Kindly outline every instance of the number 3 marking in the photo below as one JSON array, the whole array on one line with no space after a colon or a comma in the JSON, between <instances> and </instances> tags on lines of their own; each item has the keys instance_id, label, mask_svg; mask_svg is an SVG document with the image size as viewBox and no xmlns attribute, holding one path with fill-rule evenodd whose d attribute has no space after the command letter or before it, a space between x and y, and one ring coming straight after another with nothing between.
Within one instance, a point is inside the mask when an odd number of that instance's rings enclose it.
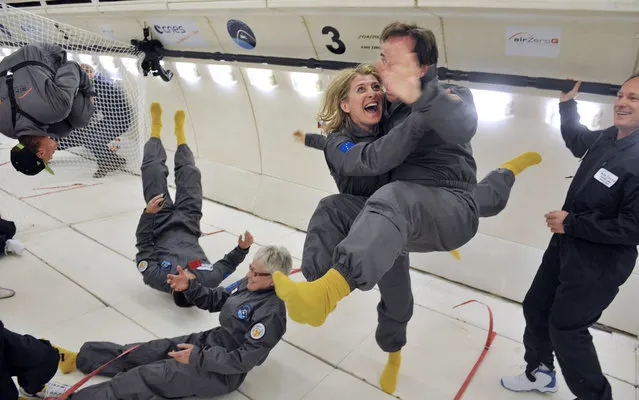
<instances>
[{"instance_id":1,"label":"number 3 marking","mask_svg":"<svg viewBox=\"0 0 639 400\"><path fill-rule=\"evenodd\" d=\"M338 44L336 49L333 45L325 45L327 49L331 52L335 54L343 54L346 50L345 44L340 40L340 34L338 30L331 26L325 26L322 30L322 34L326 35L327 34L332 34L331 39L332 43Z\"/></svg>"}]
</instances>

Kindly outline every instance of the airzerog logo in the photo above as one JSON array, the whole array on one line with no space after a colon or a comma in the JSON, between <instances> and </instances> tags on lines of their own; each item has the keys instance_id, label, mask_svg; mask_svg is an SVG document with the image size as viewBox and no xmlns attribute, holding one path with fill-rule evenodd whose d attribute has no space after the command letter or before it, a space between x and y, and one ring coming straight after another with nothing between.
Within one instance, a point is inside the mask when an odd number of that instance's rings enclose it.
<instances>
[{"instance_id":1,"label":"airzerog logo","mask_svg":"<svg viewBox=\"0 0 639 400\"><path fill-rule=\"evenodd\" d=\"M532 34L527 32L518 32L509 37L508 40L518 44L530 44L552 46L559 44L559 38L542 38L536 37Z\"/></svg>"}]
</instances>

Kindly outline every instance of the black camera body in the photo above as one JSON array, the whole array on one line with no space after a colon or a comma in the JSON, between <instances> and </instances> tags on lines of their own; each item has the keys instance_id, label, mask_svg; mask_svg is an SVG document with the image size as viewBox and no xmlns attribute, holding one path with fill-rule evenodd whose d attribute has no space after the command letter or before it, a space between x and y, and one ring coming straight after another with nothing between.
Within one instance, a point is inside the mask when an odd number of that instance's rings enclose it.
<instances>
[{"instance_id":1,"label":"black camera body","mask_svg":"<svg viewBox=\"0 0 639 400\"><path fill-rule=\"evenodd\" d=\"M164 48L161 42L154 39L150 40L148 39L149 33L149 27L144 27L144 40L131 39L131 44L139 51L145 53L145 57L141 64L142 71L144 76L148 76L149 72L151 72L153 76L160 76L165 82L169 82L173 78L173 73L169 70L165 70L160 63L164 56Z\"/></svg>"}]
</instances>

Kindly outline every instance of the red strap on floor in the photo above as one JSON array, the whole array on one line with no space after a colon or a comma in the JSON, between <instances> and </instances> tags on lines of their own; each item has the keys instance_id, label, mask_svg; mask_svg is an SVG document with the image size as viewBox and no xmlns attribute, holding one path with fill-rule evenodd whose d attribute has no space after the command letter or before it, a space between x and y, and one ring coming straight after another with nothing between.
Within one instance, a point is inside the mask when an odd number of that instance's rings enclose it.
<instances>
[{"instance_id":1,"label":"red strap on floor","mask_svg":"<svg viewBox=\"0 0 639 400\"><path fill-rule=\"evenodd\" d=\"M96 369L72 386L60 396L56 400L65 400L72 394L81 386L90 379L96 375L104 368L114 361L120 358L139 347L141 345L137 345L128 349L118 356L102 365ZM55 400L53 397L49 397L44 400Z\"/></svg>"},{"instance_id":2,"label":"red strap on floor","mask_svg":"<svg viewBox=\"0 0 639 400\"><path fill-rule=\"evenodd\" d=\"M219 230L207 233L202 233L201 236L208 236L223 232L225 231L222 229Z\"/></svg>"},{"instance_id":3,"label":"red strap on floor","mask_svg":"<svg viewBox=\"0 0 639 400\"><path fill-rule=\"evenodd\" d=\"M475 300L470 300L453 307L453 309L458 307L464 305L474 302L485 305L488 310L489 314L489 327L487 339L485 344L484 349L478 359L471 371L467 377L464 383L456 395L454 400L459 400L462 396L476 372L479 366L483 360L496 336L496 332L493 331L493 316L492 311L489 306L485 304Z\"/></svg>"}]
</instances>

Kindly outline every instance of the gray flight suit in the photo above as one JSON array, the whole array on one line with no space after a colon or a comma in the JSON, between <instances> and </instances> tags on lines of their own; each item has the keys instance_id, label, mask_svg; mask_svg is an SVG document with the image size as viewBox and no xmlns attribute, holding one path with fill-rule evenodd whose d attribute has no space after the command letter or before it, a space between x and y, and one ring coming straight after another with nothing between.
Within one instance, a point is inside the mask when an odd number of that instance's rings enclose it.
<instances>
[{"instance_id":1,"label":"gray flight suit","mask_svg":"<svg viewBox=\"0 0 639 400\"><path fill-rule=\"evenodd\" d=\"M309 222L303 254L302 271L308 281L316 280L325 274L330 268L335 247L347 236L353 222L366 203L367 198L383 185L389 182L389 173L376 176L341 176L330 170L341 194L329 196L321 200ZM381 298L378 308L378 325L376 333L377 343L383 351L394 352L402 348L406 342L406 326L412 316L413 300L410 281L408 252L402 252L388 272L378 282ZM505 208L515 177L511 170L501 168L491 171L477 186L473 194L480 209L480 217L487 217L495 215ZM401 104L386 103L393 110L392 114L385 110L384 122L380 125L389 130L399 124L398 120L407 118L412 107ZM382 135L372 135L355 126L348 135L353 143L369 143ZM328 138L324 135L308 133L305 136L305 146L323 150ZM469 92L464 93L465 88L443 84L442 88L447 89L452 88L455 94L472 102L472 97L468 98Z\"/></svg>"},{"instance_id":2,"label":"gray flight suit","mask_svg":"<svg viewBox=\"0 0 639 400\"><path fill-rule=\"evenodd\" d=\"M311 133L305 133L304 142L305 146L313 148L320 150L323 150L323 148L326 142L326 136L325 136L321 134Z\"/></svg>"},{"instance_id":3,"label":"gray flight suit","mask_svg":"<svg viewBox=\"0 0 639 400\"><path fill-rule=\"evenodd\" d=\"M278 343L286 331L286 311L284 303L277 297L273 288L250 292L247 288L247 278L243 279L226 288L220 287L214 289L204 287L196 281L191 281L189 289L182 293L175 293L176 303L188 302L210 312L220 312L219 318L220 326L208 331L175 338L154 340L144 344L102 370L99 375L114 377L109 381L82 389L72 396L71 400L154 400L184 398L194 396L219 396L236 390L243 382L248 372L265 361L270 352ZM81 348L77 358L78 370L89 373L135 344L122 346L109 342L87 342ZM171 351L175 351L180 343L194 344L188 365L182 364L166 354Z\"/></svg>"},{"instance_id":4,"label":"gray flight suit","mask_svg":"<svg viewBox=\"0 0 639 400\"><path fill-rule=\"evenodd\" d=\"M73 129L87 126L95 110L89 98L97 94L88 76L78 64L72 61L68 61L66 52L61 46L45 43L37 43L24 46L0 61L0 132L6 136L15 139L25 135L45 136L59 138L69 135ZM15 106L11 105L15 100Z\"/></svg>"},{"instance_id":5,"label":"gray flight suit","mask_svg":"<svg viewBox=\"0 0 639 400\"><path fill-rule=\"evenodd\" d=\"M382 137L370 143L353 143L347 135L330 134L324 149L329 168L338 175L355 176L374 176L390 171L391 182L383 186L370 197L352 225L347 236L336 246L332 264L345 278L352 289L370 290L390 269L397 257L404 251L428 252L433 251L448 251L461 247L477 233L479 210L472 193L476 185L476 167L470 143L477 126L477 114L471 97L462 101L453 100L438 84L434 66L422 79L422 95L411 107L411 114Z\"/></svg>"},{"instance_id":6,"label":"gray flight suit","mask_svg":"<svg viewBox=\"0 0 639 400\"><path fill-rule=\"evenodd\" d=\"M489 172L476 186L473 195L479 208L479 216L483 218L497 215L505 208L509 199L510 193L515 181L515 175L511 170L504 168L499 168ZM321 150L323 150L327 139L324 135L312 133L305 133L305 146ZM387 121L391 122L401 118L406 118L410 112L411 108L403 104L390 105L393 109L393 118L388 117ZM450 85L442 85L442 87L448 88L452 88L454 92L460 90L458 86ZM385 128L389 128L388 122ZM341 193L352 193L339 191Z\"/></svg>"},{"instance_id":7,"label":"gray flight suit","mask_svg":"<svg viewBox=\"0 0 639 400\"><path fill-rule=\"evenodd\" d=\"M136 263L145 283L156 290L171 293L171 289L167 281L167 274L177 274L177 265L188 269L198 277L203 286L216 287L227 277L233 273L248 253L249 249L242 249L238 246L215 264L211 264L199 243L202 202L201 174L195 163L194 157L189 147L185 144L179 145L175 154L176 200L174 204L168 192L167 180L166 153L159 138L150 138L145 145L141 169L144 197L147 203L158 194L166 193L164 204L161 210L155 214L142 212L136 233L137 247Z\"/></svg>"},{"instance_id":8,"label":"gray flight suit","mask_svg":"<svg viewBox=\"0 0 639 400\"><path fill-rule=\"evenodd\" d=\"M503 168L499 168L489 172L477 185L472 193L479 208L479 217L491 217L497 215L506 207L512 187L515 181L515 175L511 170ZM411 106L401 103L387 103L384 113L382 127L383 125L383 132L390 132L392 128L398 125L408 117L412 110ZM440 87L445 90L451 90L452 94L457 94L463 101L473 104L472 94L469 89L461 86L445 83L441 83Z\"/></svg>"},{"instance_id":9,"label":"gray flight suit","mask_svg":"<svg viewBox=\"0 0 639 400\"><path fill-rule=\"evenodd\" d=\"M329 196L321 200L309 223L303 253L302 272L308 282L322 277L330 267L335 247L347 236L351 225L363 207L368 197L389 181L389 173L373 176L342 176L332 173L340 194ZM377 306L378 316L378 324L376 332L376 340L381 349L386 352L394 352L400 350L406 343L406 327L413 314L413 298L410 282L408 252L398 256L391 269L378 283L381 299ZM350 134L351 140L358 143L368 143L374 141L376 137L355 126ZM306 146L323 149L322 135L311 136L314 140L309 142L307 133Z\"/></svg>"}]
</instances>

